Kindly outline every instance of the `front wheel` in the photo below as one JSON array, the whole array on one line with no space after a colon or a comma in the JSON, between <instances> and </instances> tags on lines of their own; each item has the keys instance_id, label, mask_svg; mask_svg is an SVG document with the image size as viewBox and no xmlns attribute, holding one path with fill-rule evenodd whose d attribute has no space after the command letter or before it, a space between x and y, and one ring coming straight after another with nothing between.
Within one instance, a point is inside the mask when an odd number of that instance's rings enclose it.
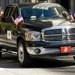
<instances>
[{"instance_id":1,"label":"front wheel","mask_svg":"<svg viewBox=\"0 0 75 75\"><path fill-rule=\"evenodd\" d=\"M30 65L31 63L31 59L28 53L27 52L24 41L22 40L20 40L18 44L18 60L21 67L26 67Z\"/></svg>"}]
</instances>

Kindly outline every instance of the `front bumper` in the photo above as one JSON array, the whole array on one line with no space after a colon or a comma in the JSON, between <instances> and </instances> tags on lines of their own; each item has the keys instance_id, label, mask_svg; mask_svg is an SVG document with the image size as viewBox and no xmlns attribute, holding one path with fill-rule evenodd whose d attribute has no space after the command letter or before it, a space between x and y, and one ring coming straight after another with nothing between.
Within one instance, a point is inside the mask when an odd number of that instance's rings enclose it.
<instances>
[{"instance_id":1,"label":"front bumper","mask_svg":"<svg viewBox=\"0 0 75 75\"><path fill-rule=\"evenodd\" d=\"M71 42L67 42L55 43L54 43L40 42L42 41L38 42L26 42L26 47L27 51L30 55L37 56L50 56L48 57L53 56L51 57L56 56L65 56L69 55L70 56L74 56L75 54L75 43ZM60 47L64 47L62 46L71 46L71 52L69 53L61 53L60 51Z\"/></svg>"},{"instance_id":2,"label":"front bumper","mask_svg":"<svg viewBox=\"0 0 75 75\"><path fill-rule=\"evenodd\" d=\"M49 48L37 47L27 47L27 52L32 55L47 55L47 54L51 56L59 56L63 55L61 56L68 55L75 55L75 47L72 47L72 52L68 53L61 53L59 48ZM40 50L39 52L37 51Z\"/></svg>"}]
</instances>

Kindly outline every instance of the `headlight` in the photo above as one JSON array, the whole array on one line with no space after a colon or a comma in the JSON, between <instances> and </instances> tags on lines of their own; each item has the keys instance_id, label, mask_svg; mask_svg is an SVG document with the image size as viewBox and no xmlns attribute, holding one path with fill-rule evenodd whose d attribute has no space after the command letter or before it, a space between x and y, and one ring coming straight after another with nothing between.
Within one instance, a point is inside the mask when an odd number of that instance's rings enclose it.
<instances>
[{"instance_id":1,"label":"headlight","mask_svg":"<svg viewBox=\"0 0 75 75\"><path fill-rule=\"evenodd\" d=\"M41 40L41 36L40 32L32 31L27 32L25 33L25 37L26 41L40 41Z\"/></svg>"}]
</instances>

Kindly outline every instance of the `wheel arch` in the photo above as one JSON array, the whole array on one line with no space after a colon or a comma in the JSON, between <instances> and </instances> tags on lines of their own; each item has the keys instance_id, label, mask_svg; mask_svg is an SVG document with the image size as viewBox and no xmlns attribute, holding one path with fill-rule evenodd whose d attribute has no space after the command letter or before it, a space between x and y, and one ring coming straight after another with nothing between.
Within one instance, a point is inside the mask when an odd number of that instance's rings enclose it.
<instances>
[{"instance_id":1,"label":"wheel arch","mask_svg":"<svg viewBox=\"0 0 75 75\"><path fill-rule=\"evenodd\" d=\"M28 53L26 49L25 48L27 47L24 46L25 42L25 39L23 37L19 36L17 39L17 48L19 48L20 44L24 45L23 46L23 50L18 49L18 52L17 50L18 53L17 54L19 63L21 67L22 67L26 66L24 67L31 65L32 61L31 58ZM24 57L22 58L23 55ZM22 59L23 59L23 61L21 60ZM22 51L23 51L23 52L22 53ZM24 53L25 54L23 54L23 53ZM21 57L21 59L20 58Z\"/></svg>"},{"instance_id":2,"label":"wheel arch","mask_svg":"<svg viewBox=\"0 0 75 75\"><path fill-rule=\"evenodd\" d=\"M24 43L25 41L25 39L23 37L19 36L18 35L17 42L17 46L19 42L21 39Z\"/></svg>"}]
</instances>

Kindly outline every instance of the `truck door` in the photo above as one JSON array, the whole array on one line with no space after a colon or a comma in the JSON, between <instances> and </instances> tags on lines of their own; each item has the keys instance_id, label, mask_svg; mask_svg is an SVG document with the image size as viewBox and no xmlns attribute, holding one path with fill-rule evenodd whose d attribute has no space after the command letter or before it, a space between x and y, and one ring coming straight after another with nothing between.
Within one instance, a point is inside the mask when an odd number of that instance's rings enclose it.
<instances>
[{"instance_id":1,"label":"truck door","mask_svg":"<svg viewBox=\"0 0 75 75\"><path fill-rule=\"evenodd\" d=\"M13 22L12 20L14 20L13 18L14 18L14 16L16 12L15 11L16 10L16 7L15 6L10 6L5 9L5 13L4 13L4 26L2 27L2 31L0 35L0 41L1 41L2 45L9 46L9 47L16 47L16 33L18 33L16 32L16 25ZM14 12L15 12L15 13ZM13 15L13 16L12 16ZM15 32L14 31L15 31Z\"/></svg>"}]
</instances>

